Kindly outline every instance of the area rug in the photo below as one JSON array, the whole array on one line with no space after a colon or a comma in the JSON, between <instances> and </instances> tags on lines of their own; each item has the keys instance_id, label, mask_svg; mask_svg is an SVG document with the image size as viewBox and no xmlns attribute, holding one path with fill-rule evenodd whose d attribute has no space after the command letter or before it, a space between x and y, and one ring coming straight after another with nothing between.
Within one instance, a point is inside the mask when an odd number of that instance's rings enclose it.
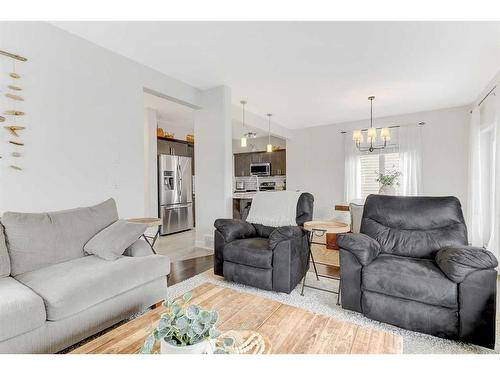
<instances>
[{"instance_id":1,"label":"area rug","mask_svg":"<svg viewBox=\"0 0 500 375\"><path fill-rule=\"evenodd\" d=\"M309 288L305 289L303 297L300 293L301 285L289 294L266 291L226 281L213 274L213 270L209 270L204 273L200 274L168 288L169 298L173 299L202 284L208 282L236 290L257 295L314 312L330 316L340 320L348 321L360 325L378 329L403 336L403 350L405 354L500 354L499 335L498 329L499 325L497 320L496 350L492 350L478 346L439 338L406 330L393 326L371 320L357 313L343 309L336 304L336 295L329 293ZM307 283L316 286L332 290L338 287L337 281L327 280L316 281L313 273L308 273Z\"/></svg>"}]
</instances>

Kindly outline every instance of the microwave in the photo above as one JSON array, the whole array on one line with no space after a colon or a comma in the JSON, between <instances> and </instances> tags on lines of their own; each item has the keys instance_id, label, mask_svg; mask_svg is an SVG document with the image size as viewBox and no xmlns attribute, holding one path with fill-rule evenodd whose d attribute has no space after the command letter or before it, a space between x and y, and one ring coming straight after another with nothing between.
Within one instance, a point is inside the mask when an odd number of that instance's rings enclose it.
<instances>
[{"instance_id":1,"label":"microwave","mask_svg":"<svg viewBox=\"0 0 500 375\"><path fill-rule=\"evenodd\" d=\"M253 176L270 176L271 174L271 164L269 163L254 163L250 164L250 175Z\"/></svg>"}]
</instances>

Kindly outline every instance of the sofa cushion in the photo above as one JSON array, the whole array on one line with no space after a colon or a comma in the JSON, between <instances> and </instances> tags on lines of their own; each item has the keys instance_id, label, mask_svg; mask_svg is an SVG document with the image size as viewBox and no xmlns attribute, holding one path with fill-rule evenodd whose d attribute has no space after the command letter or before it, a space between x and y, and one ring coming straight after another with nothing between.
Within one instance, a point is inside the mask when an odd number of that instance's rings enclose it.
<instances>
[{"instance_id":1,"label":"sofa cushion","mask_svg":"<svg viewBox=\"0 0 500 375\"><path fill-rule=\"evenodd\" d=\"M114 222L118 219L117 208L114 200L110 199L95 206L48 213L23 213L7 212L3 214L2 222L4 226L11 263L11 274L14 276L46 267L50 265L85 256L83 246L97 233Z\"/></svg>"},{"instance_id":2,"label":"sofa cushion","mask_svg":"<svg viewBox=\"0 0 500 375\"><path fill-rule=\"evenodd\" d=\"M68 317L115 296L133 289L168 274L170 269L170 262L168 257L157 255L153 255L141 257L130 257L124 256L114 261L107 261L92 255L54 265L17 276L18 280L30 288L42 297L45 303L48 320L55 321Z\"/></svg>"},{"instance_id":3,"label":"sofa cushion","mask_svg":"<svg viewBox=\"0 0 500 375\"><path fill-rule=\"evenodd\" d=\"M409 258L384 254L379 256L368 265L363 268L362 275L362 289L370 291L380 293L387 295L411 300L433 305L454 308L457 306L457 285L445 276L434 261L425 259Z\"/></svg>"},{"instance_id":4,"label":"sofa cushion","mask_svg":"<svg viewBox=\"0 0 500 375\"><path fill-rule=\"evenodd\" d=\"M251 238L236 240L226 245L224 249L224 259L234 263L265 269L272 268L272 263L273 253L269 248L269 239L256 237L255 238Z\"/></svg>"},{"instance_id":5,"label":"sofa cushion","mask_svg":"<svg viewBox=\"0 0 500 375\"><path fill-rule=\"evenodd\" d=\"M145 224L129 222L125 220L118 220L102 230L89 240L84 247L84 251L88 254L92 254L106 260L115 260L119 258L131 244L132 244L144 233L147 228Z\"/></svg>"},{"instance_id":6,"label":"sofa cushion","mask_svg":"<svg viewBox=\"0 0 500 375\"><path fill-rule=\"evenodd\" d=\"M30 289L16 280L10 277L5 277L0 279L0 341L14 337L30 331L42 326L46 319L45 307L42 298L36 294Z\"/></svg>"},{"instance_id":7,"label":"sofa cushion","mask_svg":"<svg viewBox=\"0 0 500 375\"><path fill-rule=\"evenodd\" d=\"M4 232L4 228L2 224L0 222L0 278L5 277L10 275L11 270L10 259L7 248L5 240Z\"/></svg>"}]
</instances>

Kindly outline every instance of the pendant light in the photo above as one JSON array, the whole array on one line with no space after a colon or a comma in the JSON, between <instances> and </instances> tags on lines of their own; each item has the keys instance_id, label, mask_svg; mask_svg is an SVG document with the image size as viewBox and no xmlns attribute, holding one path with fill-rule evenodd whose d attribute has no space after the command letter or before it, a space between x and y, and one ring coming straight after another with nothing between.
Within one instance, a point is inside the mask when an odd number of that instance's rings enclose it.
<instances>
[{"instance_id":1,"label":"pendant light","mask_svg":"<svg viewBox=\"0 0 500 375\"><path fill-rule=\"evenodd\" d=\"M359 150L363 152L367 151L372 152L375 150L383 149L387 147L387 143L390 139L390 130L386 127L381 129L380 136L383 141L383 144L378 146L374 146L377 136L377 129L373 127L373 101L375 98L375 96L371 96L367 98L370 102L370 126L368 129L358 130L353 131L353 140ZM367 137L368 147L362 147L361 145L364 141L363 132L367 130Z\"/></svg>"},{"instance_id":2,"label":"pendant light","mask_svg":"<svg viewBox=\"0 0 500 375\"><path fill-rule=\"evenodd\" d=\"M270 113L267 114L268 118L268 143L266 149L268 153L273 152L273 145L272 147L270 136L271 138L271 118L272 114Z\"/></svg>"},{"instance_id":3,"label":"pendant light","mask_svg":"<svg viewBox=\"0 0 500 375\"><path fill-rule=\"evenodd\" d=\"M242 117L243 131L244 133L241 138L240 142L241 147L247 147L247 137L245 133L245 104L248 103L244 100L239 101L242 105Z\"/></svg>"}]
</instances>

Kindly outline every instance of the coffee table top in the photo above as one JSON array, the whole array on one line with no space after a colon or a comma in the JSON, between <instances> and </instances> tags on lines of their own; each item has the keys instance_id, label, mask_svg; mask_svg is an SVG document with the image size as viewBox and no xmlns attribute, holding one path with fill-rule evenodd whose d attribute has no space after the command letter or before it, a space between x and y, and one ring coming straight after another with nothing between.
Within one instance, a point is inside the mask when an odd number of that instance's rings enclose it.
<instances>
[{"instance_id":1,"label":"coffee table top","mask_svg":"<svg viewBox=\"0 0 500 375\"><path fill-rule=\"evenodd\" d=\"M304 229L309 231L314 230L319 230L324 231L327 233L346 233L350 231L350 226L344 223L335 221L309 221L304 223Z\"/></svg>"},{"instance_id":2,"label":"coffee table top","mask_svg":"<svg viewBox=\"0 0 500 375\"><path fill-rule=\"evenodd\" d=\"M283 304L277 301L209 283L204 283L192 291L193 295L191 302L204 308L218 311L219 315L218 329L222 332L233 330L255 330L268 339L271 346L270 353L313 353L336 354L359 353L402 353L402 336L370 328L361 326L304 310L300 308ZM71 354L96 353L133 354L139 351L152 328L158 321L165 308L160 306L135 319L115 328L72 351Z\"/></svg>"}]
</instances>

